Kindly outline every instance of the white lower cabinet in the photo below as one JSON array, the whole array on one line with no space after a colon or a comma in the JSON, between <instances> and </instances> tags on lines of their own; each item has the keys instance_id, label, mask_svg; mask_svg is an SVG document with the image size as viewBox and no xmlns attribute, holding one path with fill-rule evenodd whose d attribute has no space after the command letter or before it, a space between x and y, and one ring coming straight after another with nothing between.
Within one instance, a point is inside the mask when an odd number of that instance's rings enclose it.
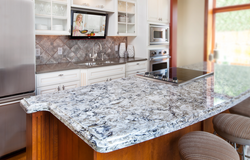
<instances>
[{"instance_id":1,"label":"white lower cabinet","mask_svg":"<svg viewBox=\"0 0 250 160\"><path fill-rule=\"evenodd\" d=\"M80 72L77 68L77 70L70 70L64 71L54 72L39 74L36 75L36 84L37 90L36 88L37 95L42 94L57 92L63 90L79 87L80 85Z\"/></svg>"},{"instance_id":2,"label":"white lower cabinet","mask_svg":"<svg viewBox=\"0 0 250 160\"><path fill-rule=\"evenodd\" d=\"M145 72L147 71L147 61L138 61L140 62L135 62L127 63L126 66L126 77L130 76L135 75L138 73Z\"/></svg>"},{"instance_id":3,"label":"white lower cabinet","mask_svg":"<svg viewBox=\"0 0 250 160\"><path fill-rule=\"evenodd\" d=\"M37 88L36 90L38 95L41 94L51 93L83 86L109 81L134 75L137 73L146 72L147 68L147 61L142 61L138 62L133 62L125 64L120 65L116 65L104 67L92 68L93 69L72 70L64 71L47 73L39 74L36 75L36 84Z\"/></svg>"},{"instance_id":4,"label":"white lower cabinet","mask_svg":"<svg viewBox=\"0 0 250 160\"><path fill-rule=\"evenodd\" d=\"M126 77L132 76L138 74L138 73L142 73L146 72L146 67L145 69L132 71L128 72L126 72Z\"/></svg>"},{"instance_id":5,"label":"white lower cabinet","mask_svg":"<svg viewBox=\"0 0 250 160\"><path fill-rule=\"evenodd\" d=\"M125 76L125 74L120 74L122 75L117 75L106 77L100 78L89 80L87 81L87 85L91 85L97 83L106 82L107 81L111 81L117 79L126 77Z\"/></svg>"},{"instance_id":6,"label":"white lower cabinet","mask_svg":"<svg viewBox=\"0 0 250 160\"><path fill-rule=\"evenodd\" d=\"M125 77L125 71L126 67L124 63L123 65L117 65L105 67L96 68L84 70L81 70L81 78L82 76L81 82L81 86L90 85L97 83L99 83L109 81L116 79L123 78Z\"/></svg>"},{"instance_id":7,"label":"white lower cabinet","mask_svg":"<svg viewBox=\"0 0 250 160\"><path fill-rule=\"evenodd\" d=\"M49 86L41 87L37 88L37 95L51 93L56 92L60 90L60 85L51 85L53 86Z\"/></svg>"},{"instance_id":8,"label":"white lower cabinet","mask_svg":"<svg viewBox=\"0 0 250 160\"><path fill-rule=\"evenodd\" d=\"M41 87L37 88L37 95L42 94L44 94L56 92L60 91L74 88L79 87L80 87L80 80L78 81L70 82L54 85Z\"/></svg>"},{"instance_id":9,"label":"white lower cabinet","mask_svg":"<svg viewBox=\"0 0 250 160\"><path fill-rule=\"evenodd\" d=\"M64 90L75 88L80 87L80 81L73 81L75 82L70 82L61 84L61 89Z\"/></svg>"}]
</instances>

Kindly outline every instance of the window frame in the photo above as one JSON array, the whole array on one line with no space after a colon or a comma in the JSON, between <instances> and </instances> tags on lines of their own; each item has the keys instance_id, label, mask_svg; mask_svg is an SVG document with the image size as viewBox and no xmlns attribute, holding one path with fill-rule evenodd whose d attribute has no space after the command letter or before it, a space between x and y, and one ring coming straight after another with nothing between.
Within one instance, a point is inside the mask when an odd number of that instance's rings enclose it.
<instances>
[{"instance_id":1,"label":"window frame","mask_svg":"<svg viewBox=\"0 0 250 160\"><path fill-rule=\"evenodd\" d=\"M219 13L244 10L249 9L250 9L250 3L246 4L235 5L229 6L220 7L216 7L216 0L205 0L205 33L204 40L205 38L204 45L204 61L207 61L208 59L209 54L212 53L215 48L215 22L216 14Z\"/></svg>"}]
</instances>

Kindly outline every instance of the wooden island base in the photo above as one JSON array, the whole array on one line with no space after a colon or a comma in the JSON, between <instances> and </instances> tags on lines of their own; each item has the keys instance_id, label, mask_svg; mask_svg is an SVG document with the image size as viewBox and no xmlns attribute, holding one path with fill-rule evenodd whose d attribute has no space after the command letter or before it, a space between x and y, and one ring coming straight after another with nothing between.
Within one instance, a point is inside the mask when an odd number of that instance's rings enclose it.
<instances>
[{"instance_id":1,"label":"wooden island base","mask_svg":"<svg viewBox=\"0 0 250 160\"><path fill-rule=\"evenodd\" d=\"M128 147L115 151L108 153L99 153L94 150L89 146L55 117L51 113L43 111L31 114L27 114L27 160L180 160L178 149L178 140L184 135L192 131L207 131L213 133L212 118L206 120L166 135L144 142Z\"/></svg>"}]
</instances>

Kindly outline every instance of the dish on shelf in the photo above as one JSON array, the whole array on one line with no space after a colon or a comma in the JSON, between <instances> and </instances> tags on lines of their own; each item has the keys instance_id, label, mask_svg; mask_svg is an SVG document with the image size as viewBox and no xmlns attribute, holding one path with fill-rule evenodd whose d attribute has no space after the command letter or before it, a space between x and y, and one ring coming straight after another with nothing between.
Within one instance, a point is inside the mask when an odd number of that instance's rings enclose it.
<instances>
[{"instance_id":1,"label":"dish on shelf","mask_svg":"<svg viewBox=\"0 0 250 160\"><path fill-rule=\"evenodd\" d=\"M36 27L37 30L48 30L48 26L40 24L37 24Z\"/></svg>"},{"instance_id":2,"label":"dish on shelf","mask_svg":"<svg viewBox=\"0 0 250 160\"><path fill-rule=\"evenodd\" d=\"M63 25L53 25L53 30L55 30L62 31L63 29Z\"/></svg>"}]
</instances>

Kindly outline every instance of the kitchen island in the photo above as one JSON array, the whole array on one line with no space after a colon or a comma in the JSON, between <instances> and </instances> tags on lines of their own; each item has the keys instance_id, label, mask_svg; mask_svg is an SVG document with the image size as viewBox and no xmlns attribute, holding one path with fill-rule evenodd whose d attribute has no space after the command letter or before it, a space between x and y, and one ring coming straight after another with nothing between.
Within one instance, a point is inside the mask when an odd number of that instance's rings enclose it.
<instances>
[{"instance_id":1,"label":"kitchen island","mask_svg":"<svg viewBox=\"0 0 250 160\"><path fill-rule=\"evenodd\" d=\"M214 76L201 79L179 87L143 79L136 77L130 77L112 81L87 86L55 93L37 96L22 100L21 105L27 114L27 159L84 159L91 160L136 159L179 159L177 144L179 138L186 133L196 130L200 130L211 131L211 117L232 107L250 96L250 83L249 79L250 71L249 67L240 66L218 65L214 65Z\"/></svg>"}]
</instances>

